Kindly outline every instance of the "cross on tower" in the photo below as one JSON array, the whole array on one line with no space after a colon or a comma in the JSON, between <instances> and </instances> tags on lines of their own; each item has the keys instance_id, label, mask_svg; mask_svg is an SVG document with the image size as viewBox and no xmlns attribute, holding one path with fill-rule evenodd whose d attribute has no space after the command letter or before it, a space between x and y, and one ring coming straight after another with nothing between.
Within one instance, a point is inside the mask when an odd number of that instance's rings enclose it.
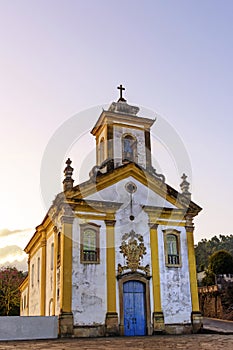
<instances>
[{"instance_id":1,"label":"cross on tower","mask_svg":"<svg viewBox=\"0 0 233 350\"><path fill-rule=\"evenodd\" d=\"M120 98L118 99L118 103L120 101L125 102L127 101L123 98L122 93L125 89L122 85L121 83L121 85L116 88L120 90Z\"/></svg>"}]
</instances>

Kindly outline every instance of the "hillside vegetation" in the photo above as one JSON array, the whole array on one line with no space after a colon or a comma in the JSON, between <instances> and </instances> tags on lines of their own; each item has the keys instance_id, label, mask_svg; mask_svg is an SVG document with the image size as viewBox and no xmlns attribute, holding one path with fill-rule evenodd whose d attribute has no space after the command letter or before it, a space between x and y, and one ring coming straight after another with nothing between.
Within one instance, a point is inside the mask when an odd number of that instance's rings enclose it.
<instances>
[{"instance_id":1,"label":"hillside vegetation","mask_svg":"<svg viewBox=\"0 0 233 350\"><path fill-rule=\"evenodd\" d=\"M198 272L202 271L208 268L210 256L217 251L221 250L225 250L233 255L233 236L232 234L228 236L222 235L220 233L219 237L215 236L210 239L211 240L203 239L199 242L195 248L197 271Z\"/></svg>"}]
</instances>

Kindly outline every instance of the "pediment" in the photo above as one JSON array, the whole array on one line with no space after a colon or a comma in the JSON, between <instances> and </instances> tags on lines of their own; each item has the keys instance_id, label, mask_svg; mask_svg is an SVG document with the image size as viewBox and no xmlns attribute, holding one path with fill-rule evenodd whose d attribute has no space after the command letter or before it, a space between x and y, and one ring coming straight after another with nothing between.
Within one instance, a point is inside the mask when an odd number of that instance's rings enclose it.
<instances>
[{"instance_id":1,"label":"pediment","mask_svg":"<svg viewBox=\"0 0 233 350\"><path fill-rule=\"evenodd\" d=\"M201 208L193 202L184 197L177 191L165 183L162 179L155 176L133 163L130 163L112 170L104 174L102 174L93 179L93 178L86 182L74 187L72 197L87 200L91 200L119 202L124 203L129 196L125 188L126 184L131 181L135 183L137 187L137 191L133 196L140 205L149 206L154 206L158 207L184 209L190 208L193 215L197 215Z\"/></svg>"}]
</instances>

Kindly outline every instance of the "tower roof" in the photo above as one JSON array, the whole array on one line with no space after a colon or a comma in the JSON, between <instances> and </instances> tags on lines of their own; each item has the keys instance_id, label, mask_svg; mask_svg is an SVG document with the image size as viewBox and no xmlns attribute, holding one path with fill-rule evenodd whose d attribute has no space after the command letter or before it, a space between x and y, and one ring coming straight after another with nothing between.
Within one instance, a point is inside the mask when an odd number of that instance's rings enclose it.
<instances>
[{"instance_id":1,"label":"tower roof","mask_svg":"<svg viewBox=\"0 0 233 350\"><path fill-rule=\"evenodd\" d=\"M124 124L128 126L132 126L137 127L144 129L149 129L154 123L156 119L152 119L136 116L140 109L139 107L130 105L125 101L119 101L117 102L112 102L108 109L109 110L103 110L96 123L91 131L91 134L95 135L100 127L106 124Z\"/></svg>"}]
</instances>

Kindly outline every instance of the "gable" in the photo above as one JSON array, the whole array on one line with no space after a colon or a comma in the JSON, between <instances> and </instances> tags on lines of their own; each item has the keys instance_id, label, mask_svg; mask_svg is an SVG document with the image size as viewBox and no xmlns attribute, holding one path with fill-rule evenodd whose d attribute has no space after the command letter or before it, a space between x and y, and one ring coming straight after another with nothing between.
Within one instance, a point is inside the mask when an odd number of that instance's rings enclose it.
<instances>
[{"instance_id":1,"label":"gable","mask_svg":"<svg viewBox=\"0 0 233 350\"><path fill-rule=\"evenodd\" d=\"M98 198L98 200L107 201L107 198L111 198L114 201L111 203L117 202L116 198L119 198L120 188L124 188L123 184L124 184L123 180L128 181L131 177L140 185L139 187L144 189L134 195L134 197L140 194L142 200L149 203L153 202L152 206L158 206L160 202L164 208L175 208L188 210L194 217L200 212L201 208L187 197L170 186L164 182L164 176L156 173L146 171L133 162L129 163L104 173L98 173L95 175L90 175L90 180L87 181L75 187L69 192L68 196L70 200L86 200L94 198ZM114 196L107 190L109 187L114 194ZM123 198L124 201L124 195L122 194ZM150 206L149 204L143 204Z\"/></svg>"},{"instance_id":2,"label":"gable","mask_svg":"<svg viewBox=\"0 0 233 350\"><path fill-rule=\"evenodd\" d=\"M86 197L85 196L85 200L89 200L108 201L113 202L124 203L123 206L126 206L130 201L131 197L130 193L126 189L126 185L130 182L136 185L136 191L132 195L133 203L143 206L153 206L165 208L178 208L160 195L148 187L143 184L132 176L129 176L113 184Z\"/></svg>"}]
</instances>

